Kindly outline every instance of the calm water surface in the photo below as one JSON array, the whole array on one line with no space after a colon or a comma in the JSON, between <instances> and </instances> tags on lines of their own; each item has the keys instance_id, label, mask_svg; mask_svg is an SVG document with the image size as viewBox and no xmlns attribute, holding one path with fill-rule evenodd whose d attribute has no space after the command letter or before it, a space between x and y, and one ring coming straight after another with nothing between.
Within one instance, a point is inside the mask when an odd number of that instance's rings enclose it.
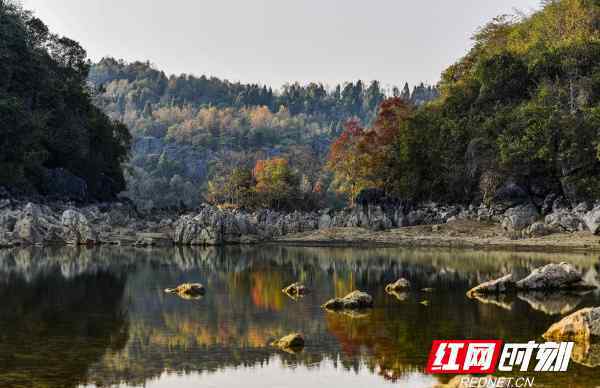
<instances>
[{"instance_id":1,"label":"calm water surface","mask_svg":"<svg viewBox=\"0 0 600 388\"><path fill-rule=\"evenodd\" d=\"M569 261L585 273L588 280L598 283L598 256L583 255L384 248L307 248L270 246L209 249L140 250L109 248L90 249L42 249L0 251L0 387L144 386L149 387L243 387L247 388L288 387L434 387L449 383L450 376L427 376L423 371L433 339L501 339L514 342L540 341L546 328L569 312L582 307L600 305L600 293L555 295L525 294L508 299L476 301L465 297L465 291L476 283L513 271L527 271L550 262ZM595 347L586 356L581 349L567 374L535 374L536 386L577 387L600 387L600 368L591 367L600 356ZM364 316L325 313L319 306L332 296L342 296L357 288L374 295L376 308ZM302 353L290 354L270 348L268 342L295 330L303 333L308 343ZM182 300L161 290L187 281L206 284L207 294L199 300ZM282 294L281 288L299 279L314 291L302 300L295 301ZM412 281L415 291L391 297L383 291L384 285L402 276ZM421 288L433 288L434 292L421 292Z\"/></svg>"}]
</instances>

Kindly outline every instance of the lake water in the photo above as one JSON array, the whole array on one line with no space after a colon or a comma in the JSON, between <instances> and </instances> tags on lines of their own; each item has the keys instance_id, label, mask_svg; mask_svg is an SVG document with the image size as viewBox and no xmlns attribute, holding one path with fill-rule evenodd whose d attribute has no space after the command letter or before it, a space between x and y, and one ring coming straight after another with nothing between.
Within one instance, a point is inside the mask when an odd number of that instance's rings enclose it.
<instances>
[{"instance_id":1,"label":"lake water","mask_svg":"<svg viewBox=\"0 0 600 388\"><path fill-rule=\"evenodd\" d=\"M489 252L480 251L384 248L311 248L269 246L210 249L143 250L112 248L80 249L66 248L0 251L0 387L62 387L99 386L284 388L289 387L431 387L448 383L452 376L430 376L423 372L434 339L499 339L512 342L543 341L540 334L567 313L586 306L600 305L599 292L582 295L528 295L486 302L470 300L464 294L473 285L513 270L527 271L550 262L569 261L585 273L588 280L598 282L599 261L596 255ZM536 386L589 387L600 386L600 369L572 361L567 373L528 373L536 378ZM332 296L342 296L356 288L374 295L375 308L366 315L354 316L324 312L319 306ZM303 352L294 355L271 348L270 341L294 331L303 333L307 342ZM205 296L196 300L185 300L162 291L183 282L201 282L208 288ZM412 281L415 290L396 297L384 293L384 285L402 276ZM280 289L298 279L314 291L298 302L285 296ZM433 292L422 292L422 288L433 288Z\"/></svg>"}]
</instances>

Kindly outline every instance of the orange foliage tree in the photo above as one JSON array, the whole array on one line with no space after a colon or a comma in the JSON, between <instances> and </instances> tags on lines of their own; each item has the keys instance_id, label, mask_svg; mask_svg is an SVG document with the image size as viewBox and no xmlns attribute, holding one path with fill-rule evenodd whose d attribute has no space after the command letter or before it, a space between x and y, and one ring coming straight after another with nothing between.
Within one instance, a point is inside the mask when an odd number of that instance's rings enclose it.
<instances>
[{"instance_id":1,"label":"orange foliage tree","mask_svg":"<svg viewBox=\"0 0 600 388\"><path fill-rule=\"evenodd\" d=\"M352 203L360 191L367 188L381 188L386 189L390 180L394 175L390 161L394 150L394 146L402 127L412 115L412 108L402 99L398 97L386 99L381 105L377 117L372 128L364 129L357 120L350 120L345 125L345 129L338 139L332 143L326 167L335 174L333 183L338 192L345 194Z\"/></svg>"}]
</instances>

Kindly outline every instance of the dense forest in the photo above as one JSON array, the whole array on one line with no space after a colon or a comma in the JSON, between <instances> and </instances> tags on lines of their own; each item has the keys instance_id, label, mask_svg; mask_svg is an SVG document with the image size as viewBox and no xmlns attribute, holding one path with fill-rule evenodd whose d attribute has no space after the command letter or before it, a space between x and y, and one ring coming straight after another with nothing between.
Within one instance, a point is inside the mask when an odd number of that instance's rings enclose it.
<instances>
[{"instance_id":1,"label":"dense forest","mask_svg":"<svg viewBox=\"0 0 600 388\"><path fill-rule=\"evenodd\" d=\"M334 191L328 190L332 175L324 167L330 144L342 131L346 120L354 119L366 125L374 120L381 102L391 95L401 96L415 106L421 105L437 96L437 88L421 84L411 89L407 83L403 89L384 90L376 80L366 84L359 80L330 88L314 82L304 86L297 83L289 84L276 91L264 85L234 83L213 77L185 75L168 75L146 62L129 63L111 58L105 58L91 68L89 79L95 90L95 103L113 119L122 121L129 127L134 138L133 156L126 170L128 189L124 194L133 199L143 208L185 205L192 206L203 200L241 204L232 197L247 196L237 193L241 191L252 194L252 203L245 201L241 205L288 207L292 204L310 208L335 199ZM269 184L256 184L257 172L276 166L284 169L281 176L288 181L282 182L271 179ZM242 188L231 182L241 179L241 172L247 180ZM267 193L269 186L284 191Z\"/></svg>"},{"instance_id":2,"label":"dense forest","mask_svg":"<svg viewBox=\"0 0 600 388\"><path fill-rule=\"evenodd\" d=\"M444 71L435 91L439 96L426 103L416 103L415 93L409 95L408 88L384 98L375 83L365 89L361 84L348 84L332 93L322 93L324 104L314 104L312 97L302 103L290 103L290 87L275 99L286 102L284 114L297 114L308 119L317 117L343 124L342 131L336 126L303 127L301 134L323 135L336 138L329 147L325 166L309 158L305 168L295 164L297 159L290 155L266 155L265 159L222 171L208 186L208 199L216 203L250 207L265 206L286 207L301 204L311 207L331 204L331 193L335 191L351 202L364 188L380 189L392 197L412 200L463 203L490 203L498 191L510 184L540 205L548 195L562 196L574 204L586 200L594 201L600 197L599 131L600 121L600 2L589 0L544 1L540 10L530 15L500 16L478 30L473 37L474 45L467 55ZM195 128L207 126L191 124L183 128L169 128L169 136L194 138ZM319 94L299 92L295 96L313 96ZM315 114L314 105L328 108ZM310 85L296 90L319 90ZM301 137L289 138L297 146Z\"/></svg>"},{"instance_id":3,"label":"dense forest","mask_svg":"<svg viewBox=\"0 0 600 388\"><path fill-rule=\"evenodd\" d=\"M0 129L0 186L6 186L17 193L38 194L72 195L78 199L112 199L126 187L121 164L126 161L129 149L130 134L123 124L110 119L92 103L87 84L89 66L84 49L74 40L52 34L44 23L12 1L0 0Z\"/></svg>"},{"instance_id":4,"label":"dense forest","mask_svg":"<svg viewBox=\"0 0 600 388\"><path fill-rule=\"evenodd\" d=\"M350 198L365 187L377 187L397 197L419 200L477 203L491 201L499 188L508 182L520 186L536 203L549 194L562 195L573 203L600 198L598 150L600 122L600 2L589 0L544 1L541 10L530 15L501 16L479 29L473 38L474 44L468 54L443 72L439 84L440 98L416 109L398 98L384 102L373 125L367 129L352 121L332 146L328 166L334 173L338 189L348 194Z\"/></svg>"},{"instance_id":5,"label":"dense forest","mask_svg":"<svg viewBox=\"0 0 600 388\"><path fill-rule=\"evenodd\" d=\"M499 16L475 32L471 51L442 73L439 85L385 89L377 82L356 81L330 87L317 83L284 85L279 91L265 85L245 84L205 76L167 75L147 62L129 63L109 57L90 65L82 48L74 41L50 33L42 21L10 2L0 0L1 53L0 118L3 130L0 136L0 184L24 190L58 194L56 181L75 185L92 198L109 198L122 191L142 208L197 205L200 201L242 207L313 208L352 202L363 189L376 188L396 198L425 201L473 203L490 202L499 188L509 183L519 186L535 203L550 194L562 195L573 203L600 198L599 132L600 119L600 0L545 0L537 13Z\"/></svg>"}]
</instances>

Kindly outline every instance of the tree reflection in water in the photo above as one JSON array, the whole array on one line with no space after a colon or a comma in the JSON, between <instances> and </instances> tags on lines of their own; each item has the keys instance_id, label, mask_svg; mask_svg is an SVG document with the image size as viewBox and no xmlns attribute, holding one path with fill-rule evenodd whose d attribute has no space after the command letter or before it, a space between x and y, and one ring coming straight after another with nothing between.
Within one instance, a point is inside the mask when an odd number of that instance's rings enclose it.
<instances>
[{"instance_id":1,"label":"tree reflection in water","mask_svg":"<svg viewBox=\"0 0 600 388\"><path fill-rule=\"evenodd\" d=\"M513 341L533 341L568 308L598 304L598 294L546 298L540 295L515 297L505 303L470 300L464 292L475 284L514 270L527 271L552 261L569 260L596 282L596 259L588 256L390 248L311 248L264 246L209 249L138 250L124 248L7 250L0 252L0 337L0 386L75 386L86 383L110 385L123 383L141 385L153 379L163 379L165 371L187 374L221 372L233 367L307 367L310 373L320 373L320 367L331 364L343 371L364 370L392 381L421 374L433 339L496 338ZM354 289L360 289L374 295L376 307L368 313L355 315L326 313L319 306L332 296L341 296ZM275 338L296 331L303 333L307 341L304 351L296 355L278 351L267 345ZM163 288L189 281L203 283L207 291L202 299L184 300L163 294ZM565 385L586 386L600 382L593 368L572 364L571 372L559 377ZM409 279L415 291L408 291L401 299L385 293L384 285L401 277ZM312 292L298 300L287 298L280 289L295 281L303 282ZM426 295L417 290L433 287L434 292ZM418 303L425 298L431 303L427 306ZM441 384L450 380L441 376Z\"/></svg>"}]
</instances>

